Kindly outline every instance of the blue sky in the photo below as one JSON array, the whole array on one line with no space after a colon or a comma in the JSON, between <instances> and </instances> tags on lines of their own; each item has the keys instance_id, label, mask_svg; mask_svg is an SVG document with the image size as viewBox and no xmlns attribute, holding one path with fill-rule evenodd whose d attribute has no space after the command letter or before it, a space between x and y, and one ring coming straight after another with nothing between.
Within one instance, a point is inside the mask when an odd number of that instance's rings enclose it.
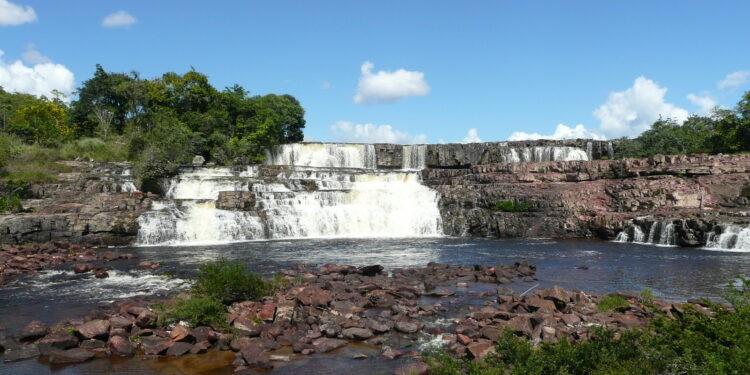
<instances>
[{"instance_id":1,"label":"blue sky","mask_svg":"<svg viewBox=\"0 0 750 375\"><path fill-rule=\"evenodd\" d=\"M90 77L97 62L112 71L137 71L149 78L167 71L184 72L192 67L207 74L217 88L239 83L255 94L288 93L297 97L307 111L306 137L317 140L421 142L516 139L543 136L634 136L660 115L684 119L688 114L704 112L713 105L732 106L750 86L750 30L747 26L749 1L377 1L212 1L82 1L0 0L0 85L38 94L51 88L69 88ZM104 25L104 18L118 11L124 12Z\"/></svg>"}]
</instances>

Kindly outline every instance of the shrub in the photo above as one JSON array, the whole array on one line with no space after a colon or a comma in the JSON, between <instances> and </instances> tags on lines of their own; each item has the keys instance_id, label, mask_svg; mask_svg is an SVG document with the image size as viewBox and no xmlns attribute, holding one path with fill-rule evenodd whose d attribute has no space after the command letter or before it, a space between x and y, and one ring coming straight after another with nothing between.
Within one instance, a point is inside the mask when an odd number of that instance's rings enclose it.
<instances>
[{"instance_id":1,"label":"shrub","mask_svg":"<svg viewBox=\"0 0 750 375\"><path fill-rule=\"evenodd\" d=\"M520 202L512 200L502 200L495 202L494 207L493 207L495 211L510 212L527 212L532 211L533 207L530 203L526 202Z\"/></svg>"},{"instance_id":2,"label":"shrub","mask_svg":"<svg viewBox=\"0 0 750 375\"><path fill-rule=\"evenodd\" d=\"M22 210L21 200L19 194L14 192L10 194L4 195L0 195L0 213L9 213L18 212Z\"/></svg>"},{"instance_id":3,"label":"shrub","mask_svg":"<svg viewBox=\"0 0 750 375\"><path fill-rule=\"evenodd\" d=\"M597 306L598 310L601 312L607 312L616 310L628 307L629 303L626 298L620 295L614 294L610 294L602 297Z\"/></svg>"},{"instance_id":4,"label":"shrub","mask_svg":"<svg viewBox=\"0 0 750 375\"><path fill-rule=\"evenodd\" d=\"M222 327L226 325L226 321L225 316L226 310L220 301L210 297L193 296L187 299L178 300L164 312L166 320L165 323L173 323L181 321L186 321L192 326L203 326Z\"/></svg>"},{"instance_id":5,"label":"shrub","mask_svg":"<svg viewBox=\"0 0 750 375\"><path fill-rule=\"evenodd\" d=\"M272 286L258 276L247 271L244 263L222 259L218 261L206 264L200 267L199 272L193 291L196 295L206 296L220 301L225 304L246 300L255 300L266 295L272 291Z\"/></svg>"}]
</instances>

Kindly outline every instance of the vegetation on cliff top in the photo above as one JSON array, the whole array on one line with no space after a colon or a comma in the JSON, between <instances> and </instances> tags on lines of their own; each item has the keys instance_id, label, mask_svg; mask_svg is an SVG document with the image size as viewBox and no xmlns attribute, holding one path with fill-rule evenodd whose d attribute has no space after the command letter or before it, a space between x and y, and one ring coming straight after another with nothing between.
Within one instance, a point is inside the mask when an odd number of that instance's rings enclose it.
<instances>
[{"instance_id":1,"label":"vegetation on cliff top","mask_svg":"<svg viewBox=\"0 0 750 375\"><path fill-rule=\"evenodd\" d=\"M51 98L6 92L0 88L0 186L7 180L31 184L42 178L54 177L55 167L47 167L58 160L81 158L103 161L128 160L134 164L136 177L145 182L174 174L178 166L190 163L194 155L201 155L206 160L222 165L255 163L263 160L265 150L278 144L301 141L305 124L303 107L291 95L274 95L254 96L241 86L235 85L219 91L210 84L207 76L194 70L181 75L171 72L154 79L143 79L136 73L109 73L97 64L95 75L81 84L75 100L68 104L58 92ZM23 166L31 159L37 165ZM33 158L42 155L38 162Z\"/></svg>"},{"instance_id":2,"label":"vegetation on cliff top","mask_svg":"<svg viewBox=\"0 0 750 375\"><path fill-rule=\"evenodd\" d=\"M481 361L463 361L442 352L432 353L425 357L432 374L660 374L750 374L750 282L745 279L740 287L730 286L730 291L726 298L732 304L732 308L709 303L711 314L688 308L671 319L659 311L653 311L657 316L646 328L628 330L619 335L603 329L599 330L588 340L578 343L571 343L564 340L554 343L542 343L536 348L525 338L518 337L510 332L505 332L496 345L495 352Z\"/></svg>"},{"instance_id":3,"label":"vegetation on cliff top","mask_svg":"<svg viewBox=\"0 0 750 375\"><path fill-rule=\"evenodd\" d=\"M716 109L708 116L693 115L680 125L672 119L660 119L653 124L651 128L635 138L617 140L617 157L645 157L657 154L688 154L707 153L712 154L750 152L750 92L747 92L738 103L735 109Z\"/></svg>"}]
</instances>

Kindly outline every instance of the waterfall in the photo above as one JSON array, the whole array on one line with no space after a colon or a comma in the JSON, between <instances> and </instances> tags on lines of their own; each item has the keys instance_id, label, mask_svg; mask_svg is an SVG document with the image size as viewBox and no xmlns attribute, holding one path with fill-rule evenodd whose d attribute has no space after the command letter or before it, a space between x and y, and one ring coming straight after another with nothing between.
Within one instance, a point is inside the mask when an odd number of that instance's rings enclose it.
<instances>
[{"instance_id":1,"label":"waterfall","mask_svg":"<svg viewBox=\"0 0 750 375\"><path fill-rule=\"evenodd\" d=\"M628 226L616 236L614 242L629 242L643 244L649 244L661 246L675 246L676 242L675 225L673 220L663 220L661 221L655 221L651 222L648 228L648 234L645 233L640 224L634 223Z\"/></svg>"},{"instance_id":2,"label":"waterfall","mask_svg":"<svg viewBox=\"0 0 750 375\"><path fill-rule=\"evenodd\" d=\"M426 145L403 145L402 148L402 168L406 170L420 170L425 167Z\"/></svg>"},{"instance_id":3,"label":"waterfall","mask_svg":"<svg viewBox=\"0 0 750 375\"><path fill-rule=\"evenodd\" d=\"M240 168L187 168L169 181L164 200L154 202L151 209L138 218L140 226L137 241L138 245L198 245L253 240L311 238L381 238L434 237L443 235L437 192L421 184L420 170L424 165L425 146L404 146L404 170L375 170L374 146L370 145L301 144L283 146L270 153L268 164L285 165L289 167L255 166ZM239 196L248 201L236 206L232 200Z\"/></svg>"},{"instance_id":4,"label":"waterfall","mask_svg":"<svg viewBox=\"0 0 750 375\"><path fill-rule=\"evenodd\" d=\"M736 251L746 252L750 251L750 226L743 226L731 224L729 225L720 225L718 229L718 234L716 230L709 233L706 245L707 249L715 250Z\"/></svg>"},{"instance_id":5,"label":"waterfall","mask_svg":"<svg viewBox=\"0 0 750 375\"><path fill-rule=\"evenodd\" d=\"M374 145L368 144L345 144L323 143L296 143L294 144L286 144L278 146L273 150L267 153L267 159L266 164L271 165L282 165L316 167L339 168L349 168L372 169L376 169L376 158Z\"/></svg>"},{"instance_id":6,"label":"waterfall","mask_svg":"<svg viewBox=\"0 0 750 375\"><path fill-rule=\"evenodd\" d=\"M558 146L534 146L532 147L522 147L518 148L514 147L510 148L510 152L507 157L503 162L519 163L520 162L536 162L559 161L585 161L590 159L586 151L578 147Z\"/></svg>"}]
</instances>

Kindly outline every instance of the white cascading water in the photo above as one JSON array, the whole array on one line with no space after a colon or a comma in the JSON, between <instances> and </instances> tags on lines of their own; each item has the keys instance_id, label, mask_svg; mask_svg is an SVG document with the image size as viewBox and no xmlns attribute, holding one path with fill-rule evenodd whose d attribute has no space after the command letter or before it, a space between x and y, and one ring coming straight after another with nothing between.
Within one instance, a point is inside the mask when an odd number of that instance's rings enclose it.
<instances>
[{"instance_id":1,"label":"white cascading water","mask_svg":"<svg viewBox=\"0 0 750 375\"><path fill-rule=\"evenodd\" d=\"M648 244L662 246L675 246L676 242L675 226L672 220L664 220L652 222L648 230L648 234L646 234L638 224L632 224L618 234L614 241L617 242L628 242L644 244Z\"/></svg>"},{"instance_id":2,"label":"white cascading water","mask_svg":"<svg viewBox=\"0 0 750 375\"><path fill-rule=\"evenodd\" d=\"M720 234L713 232L709 233L706 246L707 249L716 250L750 252L750 226L730 225L722 225Z\"/></svg>"},{"instance_id":3,"label":"white cascading water","mask_svg":"<svg viewBox=\"0 0 750 375\"><path fill-rule=\"evenodd\" d=\"M140 227L137 241L138 245L188 245L211 244L253 240L305 238L377 238L434 237L443 235L437 192L421 184L420 170L426 167L426 145L402 145L402 170L378 170L376 146L368 144L341 144L303 143L282 145L267 153L267 165L289 166L275 171L272 167L254 166L239 168L186 168L169 182L164 200L154 202L151 210L139 216ZM510 161L588 160L586 151L571 147L531 147L507 148ZM248 210L226 210L216 208L220 192L250 192L254 199L254 207Z\"/></svg>"}]
</instances>

